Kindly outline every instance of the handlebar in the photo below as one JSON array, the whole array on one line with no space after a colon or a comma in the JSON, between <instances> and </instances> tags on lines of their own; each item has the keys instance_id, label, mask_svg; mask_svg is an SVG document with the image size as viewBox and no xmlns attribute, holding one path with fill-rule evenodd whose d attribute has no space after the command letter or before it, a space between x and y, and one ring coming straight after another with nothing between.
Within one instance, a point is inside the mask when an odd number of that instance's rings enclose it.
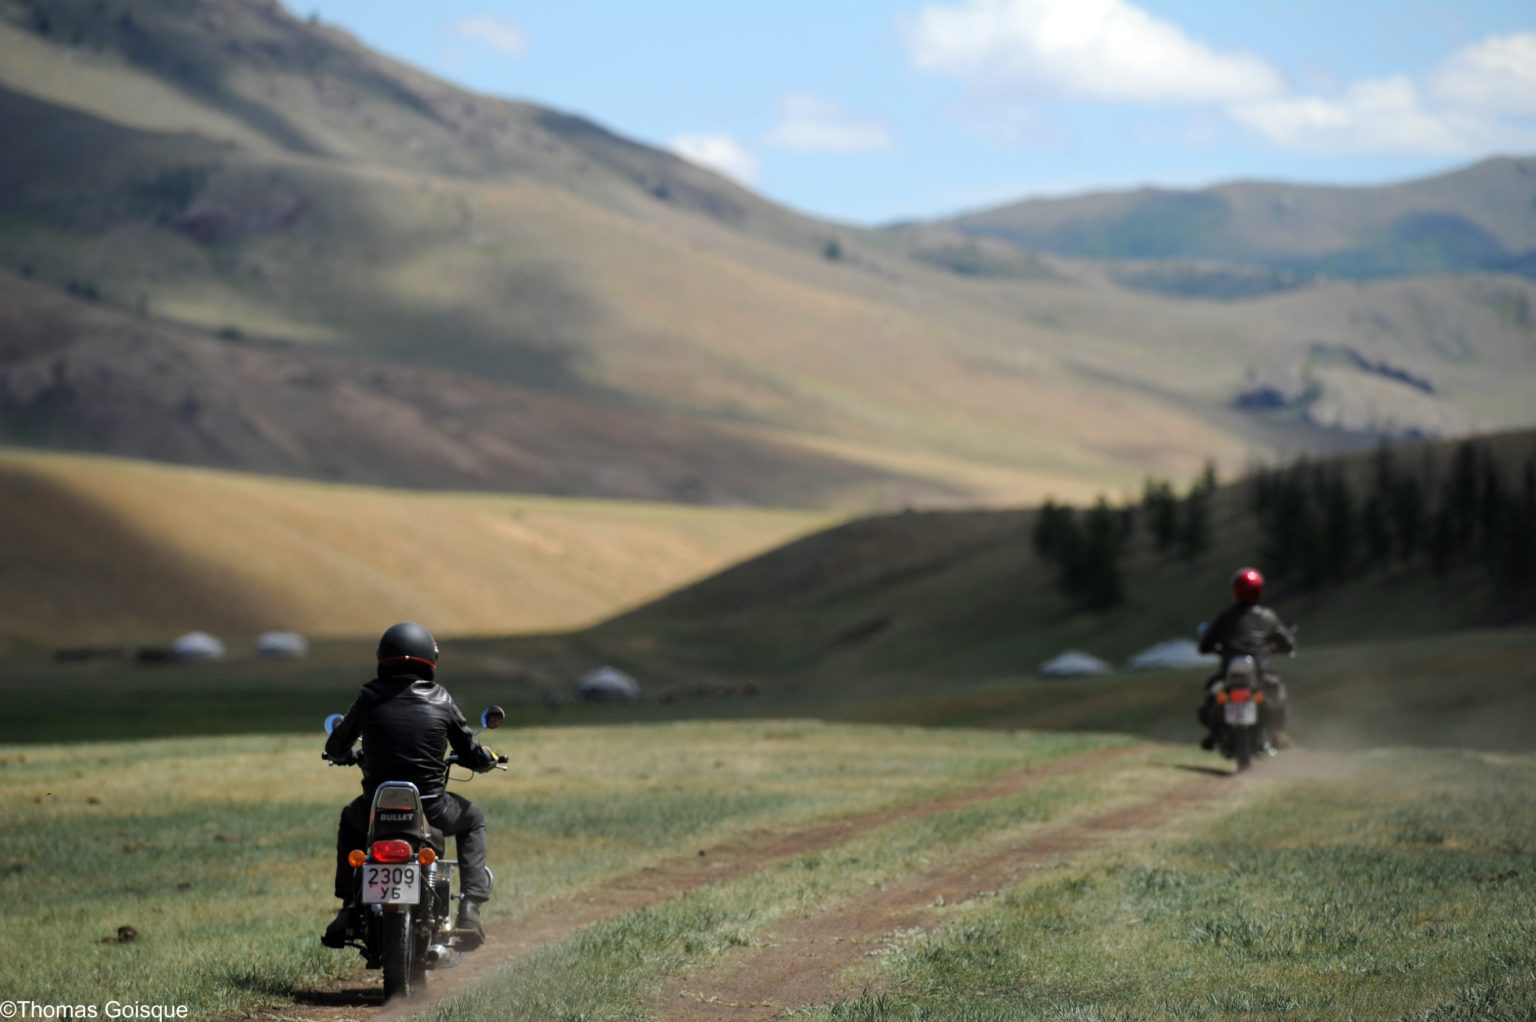
<instances>
[{"instance_id":1,"label":"handlebar","mask_svg":"<svg viewBox=\"0 0 1536 1022\"><path fill-rule=\"evenodd\" d=\"M491 766L496 769L507 771L508 757L504 754L498 754ZM460 765L460 757L455 753L451 753L445 760L445 766Z\"/></svg>"},{"instance_id":2,"label":"handlebar","mask_svg":"<svg viewBox=\"0 0 1536 1022\"><path fill-rule=\"evenodd\" d=\"M360 750L354 752L351 759L347 761L333 759L327 752L322 751L320 758L330 766L339 766L362 765L365 757ZM510 768L506 765L510 761L506 754L498 754L490 767L506 772ZM460 757L456 754L450 754L445 759L444 768L460 764Z\"/></svg>"}]
</instances>

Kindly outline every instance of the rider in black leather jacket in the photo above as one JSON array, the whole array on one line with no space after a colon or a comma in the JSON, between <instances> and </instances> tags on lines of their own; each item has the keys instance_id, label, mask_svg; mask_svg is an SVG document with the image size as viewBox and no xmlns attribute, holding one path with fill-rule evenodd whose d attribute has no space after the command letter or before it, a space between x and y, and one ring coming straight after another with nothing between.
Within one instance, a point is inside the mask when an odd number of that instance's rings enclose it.
<instances>
[{"instance_id":1,"label":"rider in black leather jacket","mask_svg":"<svg viewBox=\"0 0 1536 1022\"><path fill-rule=\"evenodd\" d=\"M1232 582L1235 603L1224 611L1202 631L1199 647L1200 653L1218 653L1221 657L1221 667L1207 684L1206 699L1199 710L1199 718L1210 730L1201 745L1208 749L1214 744L1216 729L1212 686L1224 676L1231 660L1245 656L1253 658L1270 704L1268 712L1275 738L1283 744L1289 743L1284 733L1288 698L1283 683L1266 669L1267 655L1273 652L1290 653L1296 649L1294 630L1286 626L1274 611L1259 604L1264 582L1262 575L1255 568L1245 567L1235 572Z\"/></svg>"},{"instance_id":2,"label":"rider in black leather jacket","mask_svg":"<svg viewBox=\"0 0 1536 1022\"><path fill-rule=\"evenodd\" d=\"M451 747L462 765L481 772L495 767L496 754L479 743L449 693L435 681L438 646L425 627L406 621L385 631L378 648L378 677L363 685L355 701L330 735L324 749L331 762L354 763L352 748L359 737L363 744L363 794L343 808L338 828L335 894L344 904L321 938L325 946L344 947L354 920L354 871L347 861L347 854L365 843L373 793L382 781L410 781L419 789L429 823L456 839L462 895L456 929L463 931L458 946L471 949L484 937L477 906L490 898L486 870L486 825L483 811L460 795L445 790L444 748Z\"/></svg>"}]
</instances>

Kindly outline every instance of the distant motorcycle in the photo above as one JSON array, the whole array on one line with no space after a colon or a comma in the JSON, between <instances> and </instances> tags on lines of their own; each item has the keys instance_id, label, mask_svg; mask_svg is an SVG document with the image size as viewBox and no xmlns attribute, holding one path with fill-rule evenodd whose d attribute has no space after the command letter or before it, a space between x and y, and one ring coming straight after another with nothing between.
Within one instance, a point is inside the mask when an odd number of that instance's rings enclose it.
<instances>
[{"instance_id":1,"label":"distant motorcycle","mask_svg":"<svg viewBox=\"0 0 1536 1022\"><path fill-rule=\"evenodd\" d=\"M1275 751L1269 732L1266 712L1266 695L1259 676L1259 668L1252 656L1232 659L1224 673L1212 682L1212 697L1219 714L1216 732L1217 747L1224 757L1235 760L1237 772L1248 770L1256 755L1263 754L1273 756Z\"/></svg>"},{"instance_id":2,"label":"distant motorcycle","mask_svg":"<svg viewBox=\"0 0 1536 1022\"><path fill-rule=\"evenodd\" d=\"M377 787L372 802L366 848L351 851L348 861L356 872L353 904L359 906L361 939L348 943L360 951L369 969L382 969L385 998L407 997L425 990L428 971L458 966L465 952L457 950L459 935L452 927L452 902L463 895L450 893L457 861L445 858L445 835L427 821L418 788L411 782L385 781ZM492 706L481 712L482 728L497 729L506 718L503 709ZM449 779L458 756L449 754L444 763L445 781ZM324 721L328 735L343 718L338 712ZM498 756L497 769L506 770L507 756ZM494 877L487 866L487 879L494 885ZM355 754L353 762L361 764L362 754Z\"/></svg>"}]
</instances>

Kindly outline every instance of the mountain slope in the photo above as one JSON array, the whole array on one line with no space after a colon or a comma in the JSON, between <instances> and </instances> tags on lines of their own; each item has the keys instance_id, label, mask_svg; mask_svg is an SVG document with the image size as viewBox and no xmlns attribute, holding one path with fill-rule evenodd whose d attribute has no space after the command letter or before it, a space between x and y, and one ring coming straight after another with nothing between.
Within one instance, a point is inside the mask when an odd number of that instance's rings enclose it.
<instances>
[{"instance_id":1,"label":"mountain slope","mask_svg":"<svg viewBox=\"0 0 1536 1022\"><path fill-rule=\"evenodd\" d=\"M1528 313L1536 289L1513 278L1484 277L1442 286L1426 319L1386 284L1319 301L1302 315L1280 302L1221 309L1135 293L1094 267L1015 256L1030 279L961 276L913 257L889 236L803 218L717 176L566 114L466 93L369 51L339 31L298 21L265 0L0 0L0 128L18 143L0 178L0 342L0 440L342 480L716 502L848 507L1089 495L1099 488L1134 486L1144 472L1190 473L1208 456L1235 465L1258 453L1349 448L1383 431L1440 433L1527 421L1517 396L1536 367ZM1277 389L1280 406L1255 413L1232 403L1256 387Z\"/></svg>"}]
</instances>

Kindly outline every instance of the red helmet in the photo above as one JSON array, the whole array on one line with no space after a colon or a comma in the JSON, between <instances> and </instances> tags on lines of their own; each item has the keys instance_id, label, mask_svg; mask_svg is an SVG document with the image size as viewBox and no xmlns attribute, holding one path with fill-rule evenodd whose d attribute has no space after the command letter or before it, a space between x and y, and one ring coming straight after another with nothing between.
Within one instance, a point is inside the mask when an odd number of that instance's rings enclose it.
<instances>
[{"instance_id":1,"label":"red helmet","mask_svg":"<svg viewBox=\"0 0 1536 1022\"><path fill-rule=\"evenodd\" d=\"M1239 603L1252 604L1258 603L1262 595L1264 580L1262 575L1257 569L1250 567L1239 568L1232 578L1232 585L1234 597Z\"/></svg>"}]
</instances>

